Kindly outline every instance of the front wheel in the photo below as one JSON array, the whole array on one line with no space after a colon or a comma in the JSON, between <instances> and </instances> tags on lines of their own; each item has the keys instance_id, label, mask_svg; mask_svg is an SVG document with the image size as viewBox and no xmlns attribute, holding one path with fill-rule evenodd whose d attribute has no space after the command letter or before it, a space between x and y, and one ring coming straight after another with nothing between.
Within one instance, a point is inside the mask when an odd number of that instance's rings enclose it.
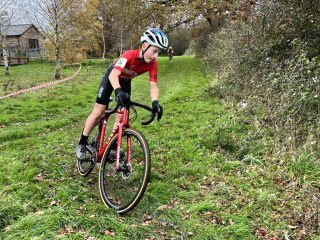
<instances>
[{"instance_id":1,"label":"front wheel","mask_svg":"<svg viewBox=\"0 0 320 240\"><path fill-rule=\"evenodd\" d=\"M128 212L136 206L142 197L147 186L150 172L150 166L151 162L150 157L150 152L148 144L144 136L137 130L129 128L130 129L124 129L121 140L120 163L120 170L116 172L115 165L115 151L117 144L118 134L112 139L105 152L100 166L99 185L101 197L105 205L109 207L114 208L121 214Z\"/></svg>"}]
</instances>

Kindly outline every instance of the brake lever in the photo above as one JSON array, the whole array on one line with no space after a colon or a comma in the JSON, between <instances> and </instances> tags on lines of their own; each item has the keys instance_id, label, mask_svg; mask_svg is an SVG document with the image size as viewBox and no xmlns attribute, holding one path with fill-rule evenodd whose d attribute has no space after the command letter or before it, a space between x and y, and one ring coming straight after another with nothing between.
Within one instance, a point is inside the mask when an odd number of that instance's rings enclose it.
<instances>
[{"instance_id":1,"label":"brake lever","mask_svg":"<svg viewBox=\"0 0 320 240\"><path fill-rule=\"evenodd\" d=\"M160 106L160 111L157 112L157 118L159 124L159 121L162 117L163 111L163 107Z\"/></svg>"},{"instance_id":2,"label":"brake lever","mask_svg":"<svg viewBox=\"0 0 320 240\"><path fill-rule=\"evenodd\" d=\"M159 124L159 121L162 117L163 113L163 109L160 105L160 111L157 112L157 121Z\"/></svg>"}]
</instances>

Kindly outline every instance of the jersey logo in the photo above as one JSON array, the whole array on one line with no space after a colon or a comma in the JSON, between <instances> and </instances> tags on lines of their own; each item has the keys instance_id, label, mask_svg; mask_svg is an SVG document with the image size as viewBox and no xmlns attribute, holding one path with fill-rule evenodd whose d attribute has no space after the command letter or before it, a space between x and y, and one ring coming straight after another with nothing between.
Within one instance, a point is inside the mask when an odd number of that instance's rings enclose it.
<instances>
[{"instance_id":1,"label":"jersey logo","mask_svg":"<svg viewBox=\"0 0 320 240\"><path fill-rule=\"evenodd\" d=\"M100 87L98 92L98 96L100 99L103 93L104 87Z\"/></svg>"},{"instance_id":2,"label":"jersey logo","mask_svg":"<svg viewBox=\"0 0 320 240\"><path fill-rule=\"evenodd\" d=\"M115 65L116 66L122 68L124 68L127 62L127 59L123 58L119 58Z\"/></svg>"}]
</instances>

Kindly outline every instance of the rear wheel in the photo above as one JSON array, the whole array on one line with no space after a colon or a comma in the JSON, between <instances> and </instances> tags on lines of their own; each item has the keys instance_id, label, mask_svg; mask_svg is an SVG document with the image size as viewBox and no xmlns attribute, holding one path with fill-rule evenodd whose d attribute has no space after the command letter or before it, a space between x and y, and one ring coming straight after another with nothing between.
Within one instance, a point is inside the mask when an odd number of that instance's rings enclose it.
<instances>
[{"instance_id":1,"label":"rear wheel","mask_svg":"<svg viewBox=\"0 0 320 240\"><path fill-rule=\"evenodd\" d=\"M99 185L101 197L105 205L109 207L114 208L121 214L126 213L136 206L142 197L147 186L150 172L150 151L145 137L137 130L129 128L124 130L122 135L120 155L120 170L116 172L115 165L115 150L117 146L118 134L112 139L105 152L100 166Z\"/></svg>"},{"instance_id":2,"label":"rear wheel","mask_svg":"<svg viewBox=\"0 0 320 240\"><path fill-rule=\"evenodd\" d=\"M84 160L78 160L77 166L79 174L84 177L87 177L92 171L96 162L97 152L99 148L99 141L101 133L102 124L101 120L94 128L91 133L88 140L89 146L87 146L86 157Z\"/></svg>"}]
</instances>

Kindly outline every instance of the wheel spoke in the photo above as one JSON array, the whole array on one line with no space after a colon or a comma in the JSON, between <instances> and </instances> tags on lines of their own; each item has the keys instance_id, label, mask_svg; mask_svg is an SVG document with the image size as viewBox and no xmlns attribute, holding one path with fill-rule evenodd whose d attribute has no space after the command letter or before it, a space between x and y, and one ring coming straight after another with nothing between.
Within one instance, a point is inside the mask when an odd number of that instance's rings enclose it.
<instances>
[{"instance_id":1,"label":"wheel spoke","mask_svg":"<svg viewBox=\"0 0 320 240\"><path fill-rule=\"evenodd\" d=\"M122 135L120 161L119 160L120 167L120 171L115 171L115 163L108 162L108 156L115 147L117 142L117 136L110 143L110 145L107 149L102 161L100 171L100 178L99 182L101 195L104 203L110 207L116 208L121 213L128 211L136 205L142 196L147 185L150 169L150 155L147 143L144 137L136 130L130 129L126 129ZM130 158L128 157L128 153L130 154Z\"/></svg>"}]
</instances>

